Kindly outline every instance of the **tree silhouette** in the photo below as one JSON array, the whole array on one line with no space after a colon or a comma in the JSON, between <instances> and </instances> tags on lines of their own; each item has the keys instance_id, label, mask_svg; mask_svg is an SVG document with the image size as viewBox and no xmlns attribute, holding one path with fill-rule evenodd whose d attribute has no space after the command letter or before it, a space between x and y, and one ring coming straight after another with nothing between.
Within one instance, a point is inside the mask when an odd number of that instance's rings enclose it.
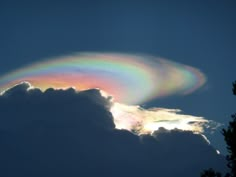
<instances>
[{"instance_id":1,"label":"tree silhouette","mask_svg":"<svg viewBox=\"0 0 236 177\"><path fill-rule=\"evenodd\" d=\"M229 167L230 171L229 173L225 174L225 177L236 177L236 113L231 116L232 117L232 121L230 121L228 126L227 129L223 129L222 132L225 141L227 146L228 153L229 153L226 157L227 162L228 160L227 166ZM215 172L213 169L209 168L211 169L205 170L201 173L201 177L221 177L224 176L219 173L220 172ZM234 82L233 83L233 88L232 90L234 95L236 95L236 81Z\"/></svg>"}]
</instances>

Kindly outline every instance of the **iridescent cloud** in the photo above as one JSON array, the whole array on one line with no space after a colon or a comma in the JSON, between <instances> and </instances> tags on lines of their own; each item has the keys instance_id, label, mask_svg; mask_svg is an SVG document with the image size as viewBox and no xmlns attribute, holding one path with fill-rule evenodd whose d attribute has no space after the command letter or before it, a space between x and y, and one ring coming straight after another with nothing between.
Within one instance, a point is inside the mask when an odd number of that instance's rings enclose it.
<instances>
[{"instance_id":1,"label":"iridescent cloud","mask_svg":"<svg viewBox=\"0 0 236 177\"><path fill-rule=\"evenodd\" d=\"M195 68L160 58L142 55L136 55L113 53L80 53L75 55L56 58L52 58L42 62L30 65L9 73L0 78L0 92L1 92L21 82L26 81L30 83L34 86L44 90L51 87L56 88L64 88L73 87L79 90L84 90L92 88L98 88L113 96L115 101L128 104L140 104L155 98L177 94L189 94L201 87L206 82L206 78L202 72Z\"/></svg>"}]
</instances>

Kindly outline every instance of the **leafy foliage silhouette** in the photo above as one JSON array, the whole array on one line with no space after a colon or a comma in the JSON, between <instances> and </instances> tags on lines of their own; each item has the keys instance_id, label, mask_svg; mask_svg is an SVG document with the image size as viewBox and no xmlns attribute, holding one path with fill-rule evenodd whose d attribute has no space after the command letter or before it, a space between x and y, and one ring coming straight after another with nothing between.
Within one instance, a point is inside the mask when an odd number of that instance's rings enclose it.
<instances>
[{"instance_id":1,"label":"leafy foliage silhouette","mask_svg":"<svg viewBox=\"0 0 236 177\"><path fill-rule=\"evenodd\" d=\"M227 146L228 153L229 153L226 157L227 162L228 160L227 166L229 167L230 171L229 173L225 174L225 177L236 177L236 113L231 116L232 117L232 121L230 121L228 126L227 129L223 129L222 132L223 135ZM222 173L216 172L211 168L207 170L205 170L201 173L201 177L223 177ZM233 88L232 90L234 95L236 95L236 81L234 81L233 84Z\"/></svg>"}]
</instances>

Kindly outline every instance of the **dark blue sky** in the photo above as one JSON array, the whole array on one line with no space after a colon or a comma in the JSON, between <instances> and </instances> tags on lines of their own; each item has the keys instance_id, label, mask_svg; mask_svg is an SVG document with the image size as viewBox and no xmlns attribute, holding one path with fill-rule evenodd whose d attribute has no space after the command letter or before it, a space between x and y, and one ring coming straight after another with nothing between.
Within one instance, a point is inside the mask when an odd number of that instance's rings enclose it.
<instances>
[{"instance_id":1,"label":"dark blue sky","mask_svg":"<svg viewBox=\"0 0 236 177\"><path fill-rule=\"evenodd\" d=\"M178 96L158 100L154 100L146 104L146 106L156 106L172 108L179 108L189 114L205 117L222 123L226 123L230 120L230 116L235 110L235 99L232 94L232 83L236 78L235 68L236 62L235 56L236 40L236 4L233 0L221 1L199 1L172 1L168 0L162 1L124 1L7 1L0 1L0 21L1 25L0 32L0 75L20 67L45 58L63 55L81 51L106 51L140 53L148 54L162 57L198 68L205 73L208 79L206 84L203 88L191 95L187 96ZM221 150L224 150L224 141L219 132L209 137L215 146Z\"/></svg>"}]
</instances>

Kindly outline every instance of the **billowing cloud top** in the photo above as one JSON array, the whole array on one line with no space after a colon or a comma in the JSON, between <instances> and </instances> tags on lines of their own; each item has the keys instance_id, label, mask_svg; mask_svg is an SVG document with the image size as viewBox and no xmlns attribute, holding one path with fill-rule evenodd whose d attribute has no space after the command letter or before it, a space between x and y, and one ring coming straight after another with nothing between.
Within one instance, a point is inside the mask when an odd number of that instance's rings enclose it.
<instances>
[{"instance_id":1,"label":"billowing cloud top","mask_svg":"<svg viewBox=\"0 0 236 177\"><path fill-rule=\"evenodd\" d=\"M24 81L30 82L34 86L44 90L48 88L66 88L73 87L79 90L85 90L93 88L98 88L113 96L116 101L127 104L139 104L154 98L174 94L187 94L193 92L204 84L206 80L204 74L197 69L192 67L167 60L143 55L133 55L114 53L81 53L74 55L51 59L49 59L44 62L33 64L17 70L0 77L0 92Z\"/></svg>"},{"instance_id":2,"label":"billowing cloud top","mask_svg":"<svg viewBox=\"0 0 236 177\"><path fill-rule=\"evenodd\" d=\"M215 149L199 134L195 134L191 131L185 131L176 129L172 130L160 128L151 135L142 135L138 136L126 130L117 130L113 121L113 117L109 110L111 105L110 100L102 97L99 90L90 90L77 92L73 89L63 90L48 89L44 92L38 89L32 89L26 82L7 90L0 98L0 176L9 177L50 177L54 176L61 177L74 177L81 176L92 177L96 176L111 177L129 177L133 176L138 177L154 177L158 176L165 177L187 176L198 177L202 170L211 167L215 168L221 171L225 171L225 161L222 155L217 154Z\"/></svg>"}]
</instances>

